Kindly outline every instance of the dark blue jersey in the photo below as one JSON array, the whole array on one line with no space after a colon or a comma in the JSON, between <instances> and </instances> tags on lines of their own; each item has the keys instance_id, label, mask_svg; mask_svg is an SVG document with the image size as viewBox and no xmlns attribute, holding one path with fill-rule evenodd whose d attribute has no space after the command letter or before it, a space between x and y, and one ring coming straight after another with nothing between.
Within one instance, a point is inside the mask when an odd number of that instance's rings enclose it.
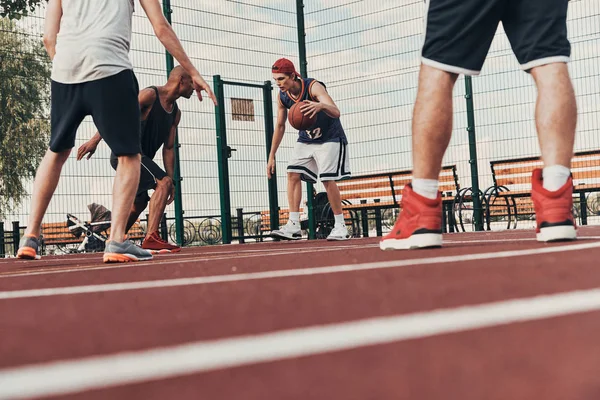
<instances>
[{"instance_id":1,"label":"dark blue jersey","mask_svg":"<svg viewBox=\"0 0 600 400\"><path fill-rule=\"evenodd\" d=\"M314 126L309 131L299 131L298 142L309 143L341 142L347 145L347 139L339 118L333 118L327 115L324 111L320 111L317 115L317 120ZM301 91L298 97L294 98L287 92L280 91L279 96L279 100L282 105L289 110L294 104L305 100L318 101L311 96L311 86L317 81L311 78L303 78ZM323 82L319 82L324 86Z\"/></svg>"}]
</instances>

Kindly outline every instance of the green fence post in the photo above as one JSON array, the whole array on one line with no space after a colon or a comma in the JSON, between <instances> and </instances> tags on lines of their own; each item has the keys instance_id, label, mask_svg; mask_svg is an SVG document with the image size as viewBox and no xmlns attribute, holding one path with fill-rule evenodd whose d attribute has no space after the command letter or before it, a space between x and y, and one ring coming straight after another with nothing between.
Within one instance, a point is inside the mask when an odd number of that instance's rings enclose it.
<instances>
[{"instance_id":1,"label":"green fence post","mask_svg":"<svg viewBox=\"0 0 600 400\"><path fill-rule=\"evenodd\" d=\"M479 187L478 172L476 138L472 82L472 78L469 76L465 76L465 84L466 92L465 96L467 108L467 114L468 124L467 129L469 137L469 142L471 177L473 205L473 219L476 231L483 231L482 211L481 200L479 195L480 191Z\"/></svg>"},{"instance_id":2,"label":"green fence post","mask_svg":"<svg viewBox=\"0 0 600 400\"><path fill-rule=\"evenodd\" d=\"M13 253L16 257L18 249L20 240L21 233L20 232L20 221L13 221L12 224L12 235Z\"/></svg>"},{"instance_id":3,"label":"green fence post","mask_svg":"<svg viewBox=\"0 0 600 400\"><path fill-rule=\"evenodd\" d=\"M263 88L264 116L265 122L266 151L267 152L267 161L271 151L274 129L273 118L272 95L272 85L270 81L265 81ZM277 181L276 171L268 182L269 199L270 221L270 229L275 230L279 229L279 214L278 210L279 206L278 200Z\"/></svg>"},{"instance_id":4,"label":"green fence post","mask_svg":"<svg viewBox=\"0 0 600 400\"><path fill-rule=\"evenodd\" d=\"M5 251L5 237L4 222L2 221L0 221L0 256L2 256L2 257L6 254Z\"/></svg>"},{"instance_id":5,"label":"green fence post","mask_svg":"<svg viewBox=\"0 0 600 400\"><path fill-rule=\"evenodd\" d=\"M183 215L184 213L182 203L182 193L181 182L183 179L180 172L180 161L179 150L180 146L178 138L176 134L174 148L175 163L174 168L174 175L173 179L175 186L175 200L174 198L175 214L176 240L178 245L182 246L184 237L183 230ZM170 0L163 0L163 12L170 25L172 21L171 16L172 12ZM167 78L174 67L174 61L173 57L170 53L166 52L166 60Z\"/></svg>"},{"instance_id":6,"label":"green fence post","mask_svg":"<svg viewBox=\"0 0 600 400\"><path fill-rule=\"evenodd\" d=\"M307 78L307 66L306 45L305 36L306 38L304 16L304 7L303 0L296 0L297 20L298 39L300 68L300 73L303 77ZM309 239L316 239L316 227L314 211L314 199L313 195L314 191L314 185L311 183L307 183L307 204L309 221Z\"/></svg>"},{"instance_id":7,"label":"green fence post","mask_svg":"<svg viewBox=\"0 0 600 400\"><path fill-rule=\"evenodd\" d=\"M220 75L215 75L213 79L214 86L213 88L218 104L215 108L218 159L219 177L220 197L222 240L224 245L231 243L232 229L231 206L228 167L228 159L229 153L227 144L226 131L225 105L224 94L224 85Z\"/></svg>"}]
</instances>

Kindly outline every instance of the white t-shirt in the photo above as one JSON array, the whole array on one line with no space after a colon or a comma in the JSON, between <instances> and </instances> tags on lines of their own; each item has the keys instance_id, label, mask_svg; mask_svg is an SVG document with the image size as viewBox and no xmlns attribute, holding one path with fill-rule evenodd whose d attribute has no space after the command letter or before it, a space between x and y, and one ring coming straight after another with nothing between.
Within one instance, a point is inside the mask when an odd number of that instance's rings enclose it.
<instances>
[{"instance_id":1,"label":"white t-shirt","mask_svg":"<svg viewBox=\"0 0 600 400\"><path fill-rule=\"evenodd\" d=\"M92 81L115 75L126 69L133 69L129 56L130 45L132 33L132 17L134 9L134 0L62 0L62 14L60 30L57 37L56 54L53 63L51 79L59 83L72 84Z\"/></svg>"}]
</instances>

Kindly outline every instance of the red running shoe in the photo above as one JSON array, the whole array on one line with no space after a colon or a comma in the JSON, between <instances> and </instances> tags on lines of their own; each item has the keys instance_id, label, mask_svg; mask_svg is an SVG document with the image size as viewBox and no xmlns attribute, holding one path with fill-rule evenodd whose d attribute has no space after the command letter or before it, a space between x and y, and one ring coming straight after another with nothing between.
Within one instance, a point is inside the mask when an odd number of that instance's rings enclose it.
<instances>
[{"instance_id":1,"label":"red running shoe","mask_svg":"<svg viewBox=\"0 0 600 400\"><path fill-rule=\"evenodd\" d=\"M442 205L441 192L436 199L430 199L417 194L413 191L412 186L409 184L403 188L401 211L397 221L394 226L391 232L384 236L380 242L380 249L388 250L414 249L432 247L441 247L442 243Z\"/></svg>"},{"instance_id":2,"label":"red running shoe","mask_svg":"<svg viewBox=\"0 0 600 400\"><path fill-rule=\"evenodd\" d=\"M181 251L181 247L171 244L160 237L157 231L151 234L145 238L143 242L141 247L155 254L169 253L173 253Z\"/></svg>"},{"instance_id":3,"label":"red running shoe","mask_svg":"<svg viewBox=\"0 0 600 400\"><path fill-rule=\"evenodd\" d=\"M536 235L538 241L543 242L570 240L576 239L576 227L573 215L573 202L572 198L573 190L573 182L571 176L561 188L556 191L549 191L543 188L543 178L542 169L535 169L532 174L532 198L536 214Z\"/></svg>"}]
</instances>

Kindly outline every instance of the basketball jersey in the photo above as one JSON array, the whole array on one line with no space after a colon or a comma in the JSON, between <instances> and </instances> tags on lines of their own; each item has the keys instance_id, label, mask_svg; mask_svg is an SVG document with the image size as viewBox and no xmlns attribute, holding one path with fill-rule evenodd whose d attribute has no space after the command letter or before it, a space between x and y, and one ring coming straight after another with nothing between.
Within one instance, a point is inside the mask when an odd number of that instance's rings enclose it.
<instances>
[{"instance_id":1,"label":"basketball jersey","mask_svg":"<svg viewBox=\"0 0 600 400\"><path fill-rule=\"evenodd\" d=\"M323 111L317 112L317 120L313 128L307 131L303 130L299 131L299 135L298 142L309 143L341 142L347 145L347 139L339 118L332 118ZM313 101L317 101L310 94L311 87L317 80L310 78L302 78L302 89L297 99L293 99L288 92L279 91L279 100L283 106L289 109L296 103L306 100ZM319 82L324 86L323 82Z\"/></svg>"},{"instance_id":2,"label":"basketball jersey","mask_svg":"<svg viewBox=\"0 0 600 400\"><path fill-rule=\"evenodd\" d=\"M154 86L150 87L156 92L156 99L146 119L141 122L141 141L142 153L152 159L160 148L167 140L177 115L178 107L176 103L173 104L173 108L171 112L167 112L163 107L160 100L158 89Z\"/></svg>"},{"instance_id":3,"label":"basketball jersey","mask_svg":"<svg viewBox=\"0 0 600 400\"><path fill-rule=\"evenodd\" d=\"M132 17L134 9L134 0L62 0L62 13L51 77L53 81L66 84L82 83L102 79L115 75L124 70L133 68L129 55L132 32Z\"/></svg>"},{"instance_id":4,"label":"basketball jersey","mask_svg":"<svg viewBox=\"0 0 600 400\"><path fill-rule=\"evenodd\" d=\"M156 98L145 120L141 122L141 146L142 154L153 159L160 148L167 140L178 112L178 105L174 103L172 111L168 113L162 106L157 88L151 85L156 94ZM111 154L112 159L117 157L113 154Z\"/></svg>"}]
</instances>

